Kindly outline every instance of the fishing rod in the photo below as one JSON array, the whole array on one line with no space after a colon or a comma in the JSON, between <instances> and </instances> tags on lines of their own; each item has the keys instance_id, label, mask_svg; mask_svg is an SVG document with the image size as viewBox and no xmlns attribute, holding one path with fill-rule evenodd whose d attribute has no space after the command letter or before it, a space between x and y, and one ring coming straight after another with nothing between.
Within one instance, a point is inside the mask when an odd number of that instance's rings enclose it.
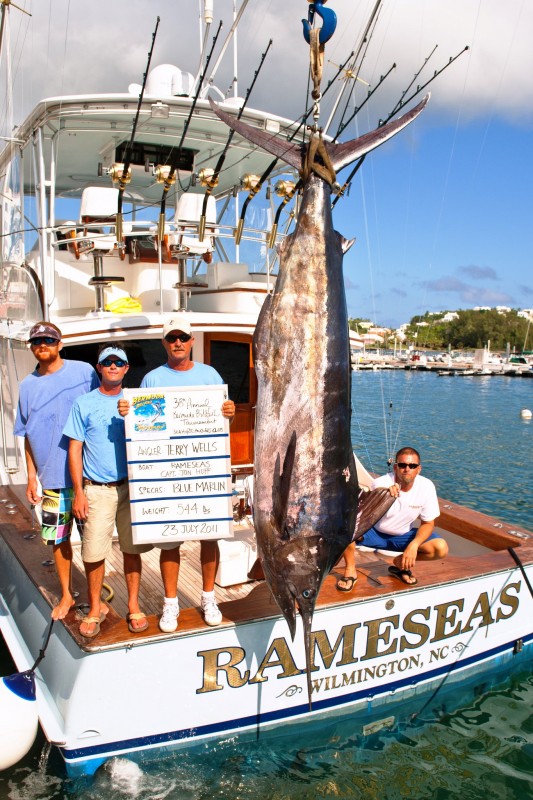
<instances>
[{"instance_id":1,"label":"fishing rod","mask_svg":"<svg viewBox=\"0 0 533 800\"><path fill-rule=\"evenodd\" d=\"M219 157L214 171L212 172L205 170L203 183L206 185L206 191L203 200L202 209L199 224L199 240L201 243L204 239L206 219L206 213L208 201L214 189L218 184L218 179L226 158L227 153L235 132L233 129L229 133L227 141ZM270 39L266 49L262 56L258 67L254 74L251 84L247 91L242 105L237 115L237 121L241 118L270 48L272 44L272 39Z\"/></svg>"},{"instance_id":2,"label":"fishing rod","mask_svg":"<svg viewBox=\"0 0 533 800\"><path fill-rule=\"evenodd\" d=\"M380 79L374 88L368 91L366 98L363 101L360 106L357 106L352 114L344 124L341 122L338 130L332 141L335 143L343 131L366 104L380 87L396 67L396 63L393 63L392 65L386 73L380 77Z\"/></svg>"},{"instance_id":3,"label":"fishing rod","mask_svg":"<svg viewBox=\"0 0 533 800\"><path fill-rule=\"evenodd\" d=\"M367 49L373 34L370 30L374 22L377 23L377 17L382 0L377 1L371 13L369 20L361 38L360 42L353 59L352 65L348 69L348 77L354 76L354 83L347 99L345 109L341 118L341 124L348 106L349 100L358 79L358 75L362 65L362 60L356 70L356 65L365 43L367 44ZM328 120L324 129L325 134L328 131L346 88L347 81L343 87L331 112ZM374 31L376 27L374 23Z\"/></svg>"},{"instance_id":4,"label":"fishing rod","mask_svg":"<svg viewBox=\"0 0 533 800\"><path fill-rule=\"evenodd\" d=\"M396 104L394 108L384 120L380 120L379 127L381 127L385 124L405 105L409 103L459 58L462 55L469 50L468 44L458 53L454 56L450 58L448 62L442 67L434 72L433 76L427 80L424 84L417 86L416 91L405 100L401 100ZM357 163L342 186L340 191L332 203L333 208L338 201L344 194L346 189L361 166L365 159L367 154L365 153Z\"/></svg>"},{"instance_id":5,"label":"fishing rod","mask_svg":"<svg viewBox=\"0 0 533 800\"><path fill-rule=\"evenodd\" d=\"M275 215L273 225L269 237L268 246L271 250L275 245L279 221L281 213L288 203L300 189L303 183L302 178L299 181L295 183L291 181L280 181L275 190L278 195L283 196L283 199L278 208Z\"/></svg>"},{"instance_id":6,"label":"fishing rod","mask_svg":"<svg viewBox=\"0 0 533 800\"><path fill-rule=\"evenodd\" d=\"M420 68L415 74L413 78L401 95L400 99L393 108L387 120L388 121L397 111L402 105L403 99L415 82L437 49L438 45L436 45L428 56L427 56ZM343 125L344 114L346 113L348 105L348 100L336 135L333 140L336 141L342 132L362 108L366 102L366 99L361 106L357 107L347 121ZM383 81L383 77L382 77L376 88L377 89ZM396 67L395 63L392 67ZM385 77L391 72L389 71ZM367 98L368 101L370 95Z\"/></svg>"},{"instance_id":7,"label":"fishing rod","mask_svg":"<svg viewBox=\"0 0 533 800\"><path fill-rule=\"evenodd\" d=\"M113 182L118 182L119 188L118 201L116 219L116 231L115 235L121 251L123 250L122 243L123 236L122 225L123 220L122 213L122 207L124 191L126 186L131 181L131 154L143 99L147 78L152 56L156 37L160 21L159 15L157 18L155 29L152 35L152 41L149 53L138 102L137 109L132 128L131 136L124 155L124 163L121 165L114 165L111 171L111 175Z\"/></svg>"},{"instance_id":8,"label":"fishing rod","mask_svg":"<svg viewBox=\"0 0 533 800\"><path fill-rule=\"evenodd\" d=\"M246 215L249 204L262 188L263 184L267 180L279 161L276 157L269 165L260 177L253 175L247 176L247 181L243 184L243 188L249 192L248 196L244 201L235 235L235 243L239 246L241 239ZM313 106L311 105L300 118L300 122L298 126L287 139L289 142L294 139L313 111ZM339 66L337 71L327 85L322 95L323 98L328 90L334 83L339 75L345 68L347 64L354 54L353 50L344 63ZM279 221L279 213L276 216Z\"/></svg>"},{"instance_id":9,"label":"fishing rod","mask_svg":"<svg viewBox=\"0 0 533 800\"><path fill-rule=\"evenodd\" d=\"M163 241L165 233L166 202L169 189L174 183L176 170L179 165L180 154L189 128L194 111L202 89L203 84L222 26L222 21L220 21L217 31L212 41L212 45L209 53L207 57L204 69L198 80L197 86L189 112L188 116L185 122L180 140L177 149L177 158L171 160L170 169L167 164L156 168L156 180L163 184L163 190L160 207L160 211L158 229L158 240L160 244Z\"/></svg>"},{"instance_id":10,"label":"fishing rod","mask_svg":"<svg viewBox=\"0 0 533 800\"><path fill-rule=\"evenodd\" d=\"M396 113L401 107L403 102L403 99L407 93L411 88L437 49L439 45L435 45L431 53L427 56L419 70L415 73L411 82L406 88L402 94L399 100L393 109L391 113L392 114Z\"/></svg>"},{"instance_id":11,"label":"fishing rod","mask_svg":"<svg viewBox=\"0 0 533 800\"><path fill-rule=\"evenodd\" d=\"M349 75L346 77L352 77L354 81L346 101L339 125L342 125L345 116L348 111L351 98L354 97L356 85L358 80L369 87L371 85L358 76L361 71L367 54L370 41L369 41L366 48L360 63L356 71L351 76Z\"/></svg>"}]
</instances>

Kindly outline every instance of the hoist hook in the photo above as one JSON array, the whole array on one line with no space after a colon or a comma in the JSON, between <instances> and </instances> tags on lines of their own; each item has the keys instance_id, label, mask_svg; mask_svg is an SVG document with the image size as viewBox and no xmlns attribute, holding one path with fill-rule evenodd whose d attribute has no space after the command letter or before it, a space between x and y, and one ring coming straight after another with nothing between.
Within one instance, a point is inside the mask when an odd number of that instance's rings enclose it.
<instances>
[{"instance_id":1,"label":"hoist hook","mask_svg":"<svg viewBox=\"0 0 533 800\"><path fill-rule=\"evenodd\" d=\"M323 23L319 37L319 42L322 46L332 37L335 31L337 23L337 18L335 12L329 8L324 8L324 5L327 0L314 0L314 2L310 2L308 15L308 19L302 19L304 37L307 43L310 44L310 32L314 19L315 13L322 17Z\"/></svg>"}]
</instances>

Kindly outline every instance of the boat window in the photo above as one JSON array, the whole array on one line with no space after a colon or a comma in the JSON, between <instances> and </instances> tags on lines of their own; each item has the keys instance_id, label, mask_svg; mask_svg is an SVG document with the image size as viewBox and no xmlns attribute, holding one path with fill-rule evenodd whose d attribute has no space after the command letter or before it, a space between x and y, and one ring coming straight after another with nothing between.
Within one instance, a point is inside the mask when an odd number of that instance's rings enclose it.
<instances>
[{"instance_id":1,"label":"boat window","mask_svg":"<svg viewBox=\"0 0 533 800\"><path fill-rule=\"evenodd\" d=\"M251 403L250 394L250 344L243 342L221 341L211 340L210 349L210 364L221 376L228 386L229 396L235 403Z\"/></svg>"},{"instance_id":2,"label":"boat window","mask_svg":"<svg viewBox=\"0 0 533 800\"><path fill-rule=\"evenodd\" d=\"M20 266L12 266L5 263L0 269L0 318L22 320L42 318L42 287L38 277L32 268L24 264Z\"/></svg>"}]
</instances>

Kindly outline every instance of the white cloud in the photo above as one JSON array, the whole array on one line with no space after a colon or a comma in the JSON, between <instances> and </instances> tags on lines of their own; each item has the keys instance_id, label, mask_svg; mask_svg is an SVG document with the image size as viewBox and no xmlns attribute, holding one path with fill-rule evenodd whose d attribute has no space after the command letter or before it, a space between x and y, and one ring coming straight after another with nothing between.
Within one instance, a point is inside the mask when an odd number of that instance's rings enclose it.
<instances>
[{"instance_id":1,"label":"white cloud","mask_svg":"<svg viewBox=\"0 0 533 800\"><path fill-rule=\"evenodd\" d=\"M469 43L472 49L437 80L432 103L435 111L468 117L475 114L502 115L519 122L533 110L533 49L530 44L533 27L533 4L518 0L405 0L384 4L360 74L373 85L394 61L398 65L373 104L371 120L390 109L436 43L439 47L417 82L421 82ZM34 15L30 18L10 6L14 61L17 66L17 99L25 114L42 97L63 93L123 92L131 82L141 83L157 14L162 18L154 50L153 65L171 62L194 73L199 49L198 0L151 0L91 0L90 5L66 0L27 0L21 4ZM296 116L304 107L307 76L308 48L304 41L300 19L307 14L308 4L302 0L250 0L239 30L241 95L245 92L269 38L274 38L273 48L250 105L264 105L289 116ZM326 59L340 63L356 45L376 0L330 0L329 5L338 14L337 32L326 47ZM215 22L221 13L225 23L218 48L230 29L232 4L229 0L215 0ZM225 92L233 75L231 55L215 80ZM336 68L326 64L324 85ZM358 96L360 102L366 90L361 84Z\"/></svg>"}]
</instances>

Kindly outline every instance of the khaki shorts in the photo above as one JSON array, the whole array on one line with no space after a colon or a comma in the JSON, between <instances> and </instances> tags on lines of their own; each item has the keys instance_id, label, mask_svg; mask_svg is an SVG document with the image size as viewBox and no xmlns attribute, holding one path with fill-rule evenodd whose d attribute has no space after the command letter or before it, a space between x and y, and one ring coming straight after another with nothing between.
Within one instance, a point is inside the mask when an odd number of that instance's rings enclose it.
<instances>
[{"instance_id":1,"label":"khaki shorts","mask_svg":"<svg viewBox=\"0 0 533 800\"><path fill-rule=\"evenodd\" d=\"M104 560L110 557L112 548L112 537L116 524L121 552L128 554L139 554L150 551L154 546L150 544L134 545L132 541L132 533L128 482L117 486L101 486L93 484L85 484L84 491L88 501L89 509L87 519L83 527L82 544L82 558L84 562L93 563Z\"/></svg>"}]
</instances>

